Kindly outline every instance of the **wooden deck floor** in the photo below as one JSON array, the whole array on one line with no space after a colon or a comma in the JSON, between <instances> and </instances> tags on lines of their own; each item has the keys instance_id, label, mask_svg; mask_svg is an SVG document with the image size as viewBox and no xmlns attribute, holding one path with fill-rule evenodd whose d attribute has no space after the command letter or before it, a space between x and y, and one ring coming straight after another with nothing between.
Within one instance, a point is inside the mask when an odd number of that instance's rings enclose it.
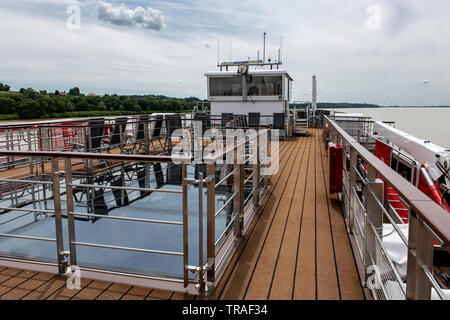
<instances>
[{"instance_id":1,"label":"wooden deck floor","mask_svg":"<svg viewBox=\"0 0 450 320\"><path fill-rule=\"evenodd\" d=\"M78 290L69 290L65 285L66 278L60 276L0 267L0 299L149 299L320 299L364 299L364 296L339 203L336 197L327 195L328 171L324 145L321 136L321 129L312 129L310 137L298 137L288 142L282 142L280 148L280 168L277 174L271 177L271 189L233 258L218 286L211 297L203 297L86 279L82 279L82 288Z\"/></svg>"}]
</instances>

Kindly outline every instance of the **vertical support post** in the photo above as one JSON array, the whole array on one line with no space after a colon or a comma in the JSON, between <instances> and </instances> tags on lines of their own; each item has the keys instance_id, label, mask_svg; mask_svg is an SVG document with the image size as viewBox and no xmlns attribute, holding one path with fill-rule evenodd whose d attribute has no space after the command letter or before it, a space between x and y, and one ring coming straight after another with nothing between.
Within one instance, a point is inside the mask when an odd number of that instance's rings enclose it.
<instances>
[{"instance_id":1,"label":"vertical support post","mask_svg":"<svg viewBox=\"0 0 450 320\"><path fill-rule=\"evenodd\" d=\"M361 124L357 130L357 142L360 143L361 139L360 141L361 135L361 129L362 131Z\"/></svg>"},{"instance_id":2,"label":"vertical support post","mask_svg":"<svg viewBox=\"0 0 450 320\"><path fill-rule=\"evenodd\" d=\"M58 158L52 158L52 183L53 191L54 211L54 215L56 236L57 256L58 268L58 272L61 274L65 272L66 266L66 262L64 256L63 231L62 226L61 205L60 188L60 184L59 177L60 179L59 171Z\"/></svg>"},{"instance_id":3,"label":"vertical support post","mask_svg":"<svg viewBox=\"0 0 450 320\"><path fill-rule=\"evenodd\" d=\"M48 129L49 145L49 150L52 151L56 151L55 148L53 141L53 133L51 128Z\"/></svg>"},{"instance_id":4,"label":"vertical support post","mask_svg":"<svg viewBox=\"0 0 450 320\"><path fill-rule=\"evenodd\" d=\"M69 241L70 259L70 265L77 265L76 245L73 244L76 240L74 217L73 215L74 209L73 196L72 177L71 158L65 158L65 171L66 193L67 210L68 232Z\"/></svg>"},{"instance_id":5,"label":"vertical support post","mask_svg":"<svg viewBox=\"0 0 450 320\"><path fill-rule=\"evenodd\" d=\"M207 164L207 173L208 177L207 186L207 263L208 267L207 276L207 280L211 282L215 282L215 163Z\"/></svg>"},{"instance_id":6,"label":"vertical support post","mask_svg":"<svg viewBox=\"0 0 450 320\"><path fill-rule=\"evenodd\" d=\"M237 223L235 224L236 232L240 237L242 235L243 227L243 201L244 203L243 194L243 165L239 164L238 157L238 151L235 154L235 161L234 170L236 170L233 176L234 182L234 192L237 194L234 198L234 209Z\"/></svg>"},{"instance_id":7,"label":"vertical support post","mask_svg":"<svg viewBox=\"0 0 450 320\"><path fill-rule=\"evenodd\" d=\"M150 155L150 147L149 130L149 120L145 120L143 124L144 128L144 154L148 155L149 153ZM153 151L155 151L154 149Z\"/></svg>"},{"instance_id":8,"label":"vertical support post","mask_svg":"<svg viewBox=\"0 0 450 320\"><path fill-rule=\"evenodd\" d=\"M353 191L356 186L356 178L357 174L355 170L355 169L357 165L357 154L355 150L350 146L350 161L349 176L350 174L349 188L348 193L349 191L349 204L350 208L349 213L349 227L348 233L353 233L355 221L355 209L356 205L355 192Z\"/></svg>"},{"instance_id":9,"label":"vertical support post","mask_svg":"<svg viewBox=\"0 0 450 320\"><path fill-rule=\"evenodd\" d=\"M204 184L203 177L203 173L199 172L198 176L199 180L199 185L198 183L199 191L199 218L198 222L199 234L199 256L198 269L199 273L198 278L199 276L198 289L199 291L204 292L206 288L204 280L204 275L203 252L203 182Z\"/></svg>"},{"instance_id":10,"label":"vertical support post","mask_svg":"<svg viewBox=\"0 0 450 320\"><path fill-rule=\"evenodd\" d=\"M187 165L183 163L182 166L182 199L183 233L183 260L184 282L184 287L187 288L189 281L189 272L188 268L189 262L188 257L188 199L187 176Z\"/></svg>"},{"instance_id":11,"label":"vertical support post","mask_svg":"<svg viewBox=\"0 0 450 320\"><path fill-rule=\"evenodd\" d=\"M7 151L10 151L9 133L10 130L6 130L5 135L6 141L6 145ZM10 161L10 156L8 156L6 157L7 161L7 166L8 170L10 168L10 164L11 160Z\"/></svg>"},{"instance_id":12,"label":"vertical support post","mask_svg":"<svg viewBox=\"0 0 450 320\"><path fill-rule=\"evenodd\" d=\"M30 128L27 128L27 134L28 150L29 152L33 151L32 148L31 135ZM29 163L30 173L32 176L33 172L33 157L30 157L29 159Z\"/></svg>"},{"instance_id":13,"label":"vertical support post","mask_svg":"<svg viewBox=\"0 0 450 320\"><path fill-rule=\"evenodd\" d=\"M254 169L253 184L254 193L253 196L254 206L257 207L259 206L260 194L260 153L259 142L260 144L259 131L255 139L256 143L256 144L253 145L253 148L256 148L256 161L254 165L253 164ZM252 153L255 154L255 152Z\"/></svg>"},{"instance_id":14,"label":"vertical support post","mask_svg":"<svg viewBox=\"0 0 450 320\"><path fill-rule=\"evenodd\" d=\"M88 212L94 212L95 214L95 189L91 188L87 188L87 192ZM88 162L86 167L87 173L87 180L89 184L93 184L93 160L84 160ZM87 134L87 145L86 147L89 153L93 152L92 147L92 125L88 124L87 131L86 136Z\"/></svg>"},{"instance_id":15,"label":"vertical support post","mask_svg":"<svg viewBox=\"0 0 450 320\"><path fill-rule=\"evenodd\" d=\"M11 132L11 140L10 138L11 144L11 149L9 150L14 151L14 132L13 130L9 131ZM13 165L14 167L15 158L13 155L11 160Z\"/></svg>"},{"instance_id":16,"label":"vertical support post","mask_svg":"<svg viewBox=\"0 0 450 320\"><path fill-rule=\"evenodd\" d=\"M119 123L119 142L120 154L124 154L125 145L126 141L124 141L124 136L123 127L121 123ZM121 186L125 186L125 163L123 160L121 163L120 177L121 181ZM125 206L125 190L122 189L120 192L120 200L121 206ZM148 165L148 163L145 164Z\"/></svg>"},{"instance_id":17,"label":"vertical support post","mask_svg":"<svg viewBox=\"0 0 450 320\"><path fill-rule=\"evenodd\" d=\"M409 220L408 249L406 288L406 298L409 300L430 300L431 296L431 284L422 267L424 265L430 270L432 270L433 264L433 246L434 242L432 237L423 226L420 221L420 219L415 212L411 210L408 218Z\"/></svg>"},{"instance_id":18,"label":"vertical support post","mask_svg":"<svg viewBox=\"0 0 450 320\"><path fill-rule=\"evenodd\" d=\"M42 128L40 127L38 127L39 145L39 151L44 151L45 147L45 136L43 135ZM44 158L40 158L40 162L41 172L44 172ZM38 175L38 165L36 168L36 175ZM43 188L45 191L45 187L43 184Z\"/></svg>"},{"instance_id":19,"label":"vertical support post","mask_svg":"<svg viewBox=\"0 0 450 320\"><path fill-rule=\"evenodd\" d=\"M366 211L364 231L364 253L363 258L364 264L365 280L367 281L368 274L367 273L367 268L373 264L377 264L376 257L376 238L371 227L372 224L377 231L380 238L382 238L383 216L382 209L376 200L383 204L384 184L382 180L376 178L376 170L368 163L368 183L366 191Z\"/></svg>"}]
</instances>

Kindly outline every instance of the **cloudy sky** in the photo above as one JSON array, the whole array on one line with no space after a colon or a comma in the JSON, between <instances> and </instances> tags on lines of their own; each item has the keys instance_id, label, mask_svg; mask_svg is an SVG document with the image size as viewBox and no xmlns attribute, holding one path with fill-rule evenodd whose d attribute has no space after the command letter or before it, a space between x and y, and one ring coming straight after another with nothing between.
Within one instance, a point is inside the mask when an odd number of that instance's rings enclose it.
<instances>
[{"instance_id":1,"label":"cloudy sky","mask_svg":"<svg viewBox=\"0 0 450 320\"><path fill-rule=\"evenodd\" d=\"M206 80L203 73L216 69L218 39L220 39L220 60L230 60L230 43L232 60L256 58L257 50L262 48L262 32L268 32L267 45L268 55L276 59L281 33L283 37L283 67L289 71L295 80L295 100L310 100L311 76L317 73L320 101L375 103L385 105L450 105L450 0L347 0L343 1L327 0L245 0L171 0L161 1L139 0L0 0L0 82L11 84L13 88L30 87L52 91L79 86L83 92L131 94L161 94L179 97L194 96L206 98Z\"/></svg>"}]
</instances>

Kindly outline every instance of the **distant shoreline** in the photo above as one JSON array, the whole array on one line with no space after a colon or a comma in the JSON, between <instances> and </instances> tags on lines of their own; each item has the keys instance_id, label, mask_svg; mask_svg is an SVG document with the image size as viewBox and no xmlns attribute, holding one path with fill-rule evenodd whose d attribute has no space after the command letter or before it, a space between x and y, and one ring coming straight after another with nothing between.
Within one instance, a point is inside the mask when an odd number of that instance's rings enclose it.
<instances>
[{"instance_id":1,"label":"distant shoreline","mask_svg":"<svg viewBox=\"0 0 450 320\"><path fill-rule=\"evenodd\" d=\"M332 107L331 109L369 109L374 108L372 109L385 108L450 108L450 106L378 106L364 107L360 106L357 106L353 107ZM324 107L318 106L319 109L329 109L331 108L329 107Z\"/></svg>"},{"instance_id":2,"label":"distant shoreline","mask_svg":"<svg viewBox=\"0 0 450 320\"><path fill-rule=\"evenodd\" d=\"M435 106L401 106L395 105L387 106L383 106L371 104L349 103L339 103L326 102L322 103L318 103L317 105L319 109L354 109L375 108L450 108L450 105L446 106L447 105Z\"/></svg>"}]
</instances>

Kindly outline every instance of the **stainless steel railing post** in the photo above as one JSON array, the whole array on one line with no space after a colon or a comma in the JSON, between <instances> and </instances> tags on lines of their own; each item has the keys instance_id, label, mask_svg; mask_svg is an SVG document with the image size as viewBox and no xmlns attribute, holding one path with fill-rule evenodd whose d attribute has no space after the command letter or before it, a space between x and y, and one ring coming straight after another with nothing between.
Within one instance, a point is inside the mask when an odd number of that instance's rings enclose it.
<instances>
[{"instance_id":1,"label":"stainless steel railing post","mask_svg":"<svg viewBox=\"0 0 450 320\"><path fill-rule=\"evenodd\" d=\"M205 281L204 281L203 246L203 182L204 184L203 177L203 173L199 172L198 178L199 178L198 188L199 190L199 199L198 197L199 205L199 218L198 222L199 234L199 260L198 264L199 268L198 267L199 275L198 290L202 292L206 291Z\"/></svg>"},{"instance_id":2,"label":"stainless steel railing post","mask_svg":"<svg viewBox=\"0 0 450 320\"><path fill-rule=\"evenodd\" d=\"M215 282L215 163L210 163L212 164L207 164L207 173L208 177L207 186L207 268L207 280L211 282Z\"/></svg>"},{"instance_id":3,"label":"stainless steel railing post","mask_svg":"<svg viewBox=\"0 0 450 320\"><path fill-rule=\"evenodd\" d=\"M384 185L382 181L376 179L376 171L369 163L367 166L367 176L368 184L365 188L364 197L365 201L364 230L363 253L363 262L365 277L365 281L369 275L367 273L367 268L376 262L371 260L375 258L375 236L372 231L371 224L376 228L382 228L382 218L383 216L381 210L373 196L374 193L381 202L383 201L383 197Z\"/></svg>"},{"instance_id":4,"label":"stainless steel railing post","mask_svg":"<svg viewBox=\"0 0 450 320\"><path fill-rule=\"evenodd\" d=\"M31 135L30 128L27 128L27 137L28 151L33 151L32 148ZM29 161L30 174L33 174L33 157L31 157L30 156Z\"/></svg>"},{"instance_id":5,"label":"stainless steel railing post","mask_svg":"<svg viewBox=\"0 0 450 320\"><path fill-rule=\"evenodd\" d=\"M357 163L357 155L354 149L350 147L350 159L349 176L350 174L349 188L348 193L349 191L349 224L348 231L350 234L353 233L354 228L355 224L355 210L356 205L355 192L353 192L353 191L356 186L356 175L357 175L355 170Z\"/></svg>"},{"instance_id":6,"label":"stainless steel railing post","mask_svg":"<svg viewBox=\"0 0 450 320\"><path fill-rule=\"evenodd\" d=\"M433 250L434 240L430 233L425 229L415 212L411 210L408 218L409 222L408 244L407 273L406 280L406 298L409 300L430 300L431 296L431 284L423 267L426 266L428 270L432 270L433 264Z\"/></svg>"},{"instance_id":7,"label":"stainless steel railing post","mask_svg":"<svg viewBox=\"0 0 450 320\"><path fill-rule=\"evenodd\" d=\"M144 125L144 154L148 155L149 153L150 155L150 134L149 129L150 131L149 120L145 121L143 125ZM152 151L155 152L155 150Z\"/></svg>"},{"instance_id":8,"label":"stainless steel railing post","mask_svg":"<svg viewBox=\"0 0 450 320\"><path fill-rule=\"evenodd\" d=\"M10 151L9 133L9 130L6 130L5 135L6 143L6 147L7 151ZM11 160L10 161L10 156L7 156L6 158L7 166L8 170L10 168L10 164Z\"/></svg>"},{"instance_id":9,"label":"stainless steel railing post","mask_svg":"<svg viewBox=\"0 0 450 320\"><path fill-rule=\"evenodd\" d=\"M260 159L260 150L259 146L260 142L259 133L258 133L255 139L257 143L253 145L253 148L256 148L256 161L253 162L255 163L253 166L255 171L254 173L253 180L252 178L254 192L253 196L254 206L257 207L259 206L260 194L260 164L261 166Z\"/></svg>"},{"instance_id":10,"label":"stainless steel railing post","mask_svg":"<svg viewBox=\"0 0 450 320\"><path fill-rule=\"evenodd\" d=\"M52 186L53 190L54 212L54 216L56 236L57 253L58 271L60 274L64 273L67 265L65 258L63 239L61 208L60 185L60 176L58 160L57 158L52 158Z\"/></svg>"},{"instance_id":11,"label":"stainless steel railing post","mask_svg":"<svg viewBox=\"0 0 450 320\"><path fill-rule=\"evenodd\" d=\"M66 193L67 210L68 232L69 241L70 259L70 265L77 265L76 245L74 243L76 240L75 226L73 213L74 209L73 197L72 176L71 159L65 157L65 171Z\"/></svg>"},{"instance_id":12,"label":"stainless steel railing post","mask_svg":"<svg viewBox=\"0 0 450 320\"><path fill-rule=\"evenodd\" d=\"M238 158L239 160L239 152L236 152L234 157L235 165L235 169L237 168L233 176L234 182L234 191L236 195L234 199L234 205L233 205L237 223L235 225L236 234L241 236L243 231L243 201L244 203L243 194L243 169L244 165L239 163Z\"/></svg>"},{"instance_id":13,"label":"stainless steel railing post","mask_svg":"<svg viewBox=\"0 0 450 320\"><path fill-rule=\"evenodd\" d=\"M187 165L183 163L182 166L182 206L183 236L183 267L184 287L186 288L189 283L189 263L188 256L189 258L188 251L188 201L187 170Z\"/></svg>"},{"instance_id":14,"label":"stainless steel railing post","mask_svg":"<svg viewBox=\"0 0 450 320\"><path fill-rule=\"evenodd\" d=\"M376 230L379 238L382 238L383 222L383 213L379 203L383 204L384 184L381 179L369 179L366 196L366 213L365 234L364 238L365 242L364 267L366 275L365 281L368 277L367 270L369 266L378 264L376 250L376 236L373 230ZM368 168L369 172L369 176L372 176L373 167L369 165Z\"/></svg>"}]
</instances>

